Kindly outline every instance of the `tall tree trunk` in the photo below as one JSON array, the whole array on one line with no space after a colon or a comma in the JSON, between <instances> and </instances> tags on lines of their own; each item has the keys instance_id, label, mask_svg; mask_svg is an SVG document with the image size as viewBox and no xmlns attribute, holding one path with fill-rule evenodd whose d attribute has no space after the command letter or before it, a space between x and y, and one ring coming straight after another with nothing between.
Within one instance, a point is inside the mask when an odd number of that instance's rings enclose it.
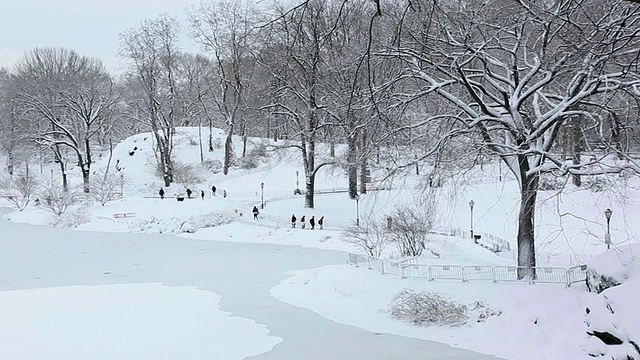
<instances>
[{"instance_id":1,"label":"tall tree trunk","mask_svg":"<svg viewBox=\"0 0 640 360\"><path fill-rule=\"evenodd\" d=\"M211 117L208 117L209 134L208 143L208 150L209 152L213 152L214 151L213 138L213 128L212 121Z\"/></svg>"},{"instance_id":2,"label":"tall tree trunk","mask_svg":"<svg viewBox=\"0 0 640 360\"><path fill-rule=\"evenodd\" d=\"M61 172L63 191L68 191L68 181L66 171L66 165L59 146L57 144L53 146L54 156L54 158L59 164Z\"/></svg>"},{"instance_id":3,"label":"tall tree trunk","mask_svg":"<svg viewBox=\"0 0 640 360\"><path fill-rule=\"evenodd\" d=\"M357 136L353 131L348 140L348 151L347 155L348 177L348 183L349 199L355 200L358 193L357 185L358 181L357 176L358 171L357 152Z\"/></svg>"},{"instance_id":4,"label":"tall tree trunk","mask_svg":"<svg viewBox=\"0 0 640 360\"><path fill-rule=\"evenodd\" d=\"M582 131L580 125L579 119L575 118L572 121L571 137L572 139L572 161L574 165L579 165L581 162L581 154L583 150L583 146ZM573 183L576 187L580 187L582 182L580 174L573 174L572 177Z\"/></svg>"},{"instance_id":5,"label":"tall tree trunk","mask_svg":"<svg viewBox=\"0 0 640 360\"><path fill-rule=\"evenodd\" d=\"M14 158L13 151L11 150L9 150L7 154L7 170L10 175L13 175L14 173Z\"/></svg>"},{"instance_id":6,"label":"tall tree trunk","mask_svg":"<svg viewBox=\"0 0 640 360\"><path fill-rule=\"evenodd\" d=\"M231 161L233 154L232 142L233 130L233 125L230 125L226 135L225 146L224 161L223 170L223 174L226 175L228 174L230 166L231 166Z\"/></svg>"},{"instance_id":7,"label":"tall tree trunk","mask_svg":"<svg viewBox=\"0 0 640 360\"><path fill-rule=\"evenodd\" d=\"M83 166L82 170L83 184L83 192L86 193L90 193L90 170L87 168Z\"/></svg>"},{"instance_id":8,"label":"tall tree trunk","mask_svg":"<svg viewBox=\"0 0 640 360\"><path fill-rule=\"evenodd\" d=\"M518 279L523 279L529 276L532 280L536 278L535 268L536 264L535 249L534 224L535 208L539 178L537 174L526 176L524 174L528 168L528 164L525 168L521 165L522 184L520 186L521 199L518 220L518 231L517 235L518 253L518 266L527 268L518 268L517 275ZM527 161L525 157L521 155L521 161Z\"/></svg>"},{"instance_id":9,"label":"tall tree trunk","mask_svg":"<svg viewBox=\"0 0 640 360\"><path fill-rule=\"evenodd\" d=\"M200 162L203 163L204 163L204 158L202 140L202 128L201 119L198 123L198 132L199 142L198 140L199 145L200 157Z\"/></svg>"},{"instance_id":10,"label":"tall tree trunk","mask_svg":"<svg viewBox=\"0 0 640 360\"><path fill-rule=\"evenodd\" d=\"M360 157L360 194L367 194L367 179L368 175L367 166L367 158L368 157L364 156L366 149L367 137L366 130L362 128L361 135L361 144L359 153Z\"/></svg>"}]
</instances>

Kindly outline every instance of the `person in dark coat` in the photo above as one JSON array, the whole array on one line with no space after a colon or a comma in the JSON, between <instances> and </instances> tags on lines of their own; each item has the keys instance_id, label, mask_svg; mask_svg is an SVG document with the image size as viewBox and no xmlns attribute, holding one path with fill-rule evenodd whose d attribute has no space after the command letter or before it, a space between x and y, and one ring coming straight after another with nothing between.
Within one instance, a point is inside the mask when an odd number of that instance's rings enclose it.
<instances>
[{"instance_id":1,"label":"person in dark coat","mask_svg":"<svg viewBox=\"0 0 640 360\"><path fill-rule=\"evenodd\" d=\"M321 229L323 229L324 221L324 216L322 216L318 221L319 229L323 230Z\"/></svg>"},{"instance_id":2,"label":"person in dark coat","mask_svg":"<svg viewBox=\"0 0 640 360\"><path fill-rule=\"evenodd\" d=\"M301 224L301 228L304 229L305 229L306 224L305 223L305 215L303 215L300 219Z\"/></svg>"},{"instance_id":3,"label":"person in dark coat","mask_svg":"<svg viewBox=\"0 0 640 360\"><path fill-rule=\"evenodd\" d=\"M227 191L225 190L223 190L223 197L226 198L227 196Z\"/></svg>"},{"instance_id":4,"label":"person in dark coat","mask_svg":"<svg viewBox=\"0 0 640 360\"><path fill-rule=\"evenodd\" d=\"M254 206L252 212L254 216L254 220L258 220L259 211L257 207L258 206Z\"/></svg>"},{"instance_id":5,"label":"person in dark coat","mask_svg":"<svg viewBox=\"0 0 640 360\"><path fill-rule=\"evenodd\" d=\"M188 188L186 190L187 198L191 199L189 198L191 198L192 190Z\"/></svg>"},{"instance_id":6,"label":"person in dark coat","mask_svg":"<svg viewBox=\"0 0 640 360\"><path fill-rule=\"evenodd\" d=\"M217 195L216 194L216 188L215 186L211 186L213 187L211 188L213 196Z\"/></svg>"},{"instance_id":7,"label":"person in dark coat","mask_svg":"<svg viewBox=\"0 0 640 360\"><path fill-rule=\"evenodd\" d=\"M316 225L315 216L312 216L309 221L312 230L315 229L315 223Z\"/></svg>"},{"instance_id":8,"label":"person in dark coat","mask_svg":"<svg viewBox=\"0 0 640 360\"><path fill-rule=\"evenodd\" d=\"M203 191L201 191L201 197L203 201L205 197L205 192Z\"/></svg>"},{"instance_id":9,"label":"person in dark coat","mask_svg":"<svg viewBox=\"0 0 640 360\"><path fill-rule=\"evenodd\" d=\"M164 189L161 188L159 191L159 195L161 199L164 199L165 192Z\"/></svg>"},{"instance_id":10,"label":"person in dark coat","mask_svg":"<svg viewBox=\"0 0 640 360\"><path fill-rule=\"evenodd\" d=\"M291 222L292 228L295 228L296 227L296 223L297 219L294 213L291 218Z\"/></svg>"}]
</instances>

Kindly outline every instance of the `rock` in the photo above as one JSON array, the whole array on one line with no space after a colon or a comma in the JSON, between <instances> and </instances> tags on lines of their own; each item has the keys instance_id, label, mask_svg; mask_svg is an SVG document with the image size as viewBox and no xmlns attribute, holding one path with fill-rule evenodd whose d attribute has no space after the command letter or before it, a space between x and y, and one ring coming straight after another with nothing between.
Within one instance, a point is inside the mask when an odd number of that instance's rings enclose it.
<instances>
[{"instance_id":1,"label":"rock","mask_svg":"<svg viewBox=\"0 0 640 360\"><path fill-rule=\"evenodd\" d=\"M588 306L586 318L587 329L586 333L591 337L588 346L583 349L592 357L604 356L608 359L621 360L640 360L640 315L640 309L637 305L637 299L640 292L640 276L635 276L620 285L605 290Z\"/></svg>"},{"instance_id":2,"label":"rock","mask_svg":"<svg viewBox=\"0 0 640 360\"><path fill-rule=\"evenodd\" d=\"M587 331L587 335L594 336L601 340L604 344L609 345L619 345L623 343L623 341L616 336L610 333L605 331L606 332L593 331L591 332Z\"/></svg>"},{"instance_id":3,"label":"rock","mask_svg":"<svg viewBox=\"0 0 640 360\"><path fill-rule=\"evenodd\" d=\"M588 263L586 273L586 282L587 288L590 292L601 293L606 289L620 285L635 275L640 275L640 258L637 257L640 255L640 244L634 244L625 246L619 249L611 249L606 251L593 259Z\"/></svg>"}]
</instances>

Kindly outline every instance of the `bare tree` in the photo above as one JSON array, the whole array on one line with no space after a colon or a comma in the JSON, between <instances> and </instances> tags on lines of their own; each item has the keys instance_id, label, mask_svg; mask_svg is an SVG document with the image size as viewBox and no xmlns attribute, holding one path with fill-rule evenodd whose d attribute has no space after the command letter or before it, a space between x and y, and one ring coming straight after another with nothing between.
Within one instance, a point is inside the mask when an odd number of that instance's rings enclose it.
<instances>
[{"instance_id":1,"label":"bare tree","mask_svg":"<svg viewBox=\"0 0 640 360\"><path fill-rule=\"evenodd\" d=\"M393 87L396 106L412 105L434 97L442 99L451 104L450 111L424 114L409 126L416 127L437 123L445 124L448 130L428 153L436 152L438 145L454 138L466 138L499 156L516 178L520 186L521 201L518 222L518 265L525 267L519 271L519 277L535 276L534 211L540 174L551 170L561 174L593 174L619 171L625 167L639 167L605 162L606 154L586 163L566 161L552 152L560 127L573 117L580 116L596 124L602 123L602 105L621 92L637 93L640 77L636 71L640 46L639 27L640 9L623 1L562 1L550 2L526 0L478 2L470 0L453 3L413 1L407 5L395 43L387 50L379 54L402 64L396 78L384 84L383 88Z\"/></svg>"},{"instance_id":2,"label":"bare tree","mask_svg":"<svg viewBox=\"0 0 640 360\"><path fill-rule=\"evenodd\" d=\"M237 126L245 130L245 123L246 102L255 65L251 52L258 46L257 27L258 17L252 1L245 0L239 1L231 1L224 0L215 2L203 3L192 11L190 17L194 37L214 58L216 82L210 86L218 112L224 117L226 125L226 138L224 148L224 159L223 174L228 174L233 156L232 137Z\"/></svg>"},{"instance_id":3,"label":"bare tree","mask_svg":"<svg viewBox=\"0 0 640 360\"><path fill-rule=\"evenodd\" d=\"M36 121L42 120L48 124L40 127L38 133L34 135L36 141L53 149L56 160L60 163L63 180L63 186L66 190L66 170L61 146L73 151L83 176L84 192L90 192L89 180L92 161L91 142L98 129L109 119L115 100L112 83L102 63L98 60L82 56L73 51L62 48L36 48L25 55L15 66L16 85L18 89L18 99L24 110L36 116Z\"/></svg>"},{"instance_id":4,"label":"bare tree","mask_svg":"<svg viewBox=\"0 0 640 360\"><path fill-rule=\"evenodd\" d=\"M367 255L375 259L380 259L384 251L392 242L387 228L385 224L377 219L369 218L362 222L361 226L350 226L343 232L342 237L343 241L354 245L362 250Z\"/></svg>"},{"instance_id":5,"label":"bare tree","mask_svg":"<svg viewBox=\"0 0 640 360\"><path fill-rule=\"evenodd\" d=\"M27 173L20 174L4 176L0 178L0 195L8 201L12 205L20 211L24 210L29 205L31 198L35 193L38 183L34 176Z\"/></svg>"},{"instance_id":6,"label":"bare tree","mask_svg":"<svg viewBox=\"0 0 640 360\"><path fill-rule=\"evenodd\" d=\"M177 86L175 76L178 57L177 41L178 35L178 26L176 20L164 15L152 20L144 20L138 28L131 29L122 34L121 55L132 62L132 80L136 82L142 91L142 97L138 99L136 106L140 113L150 125L155 141L155 153L157 157L159 166L162 170L162 176L165 186L169 186L173 181L173 165L172 161L173 143L177 112Z\"/></svg>"}]
</instances>

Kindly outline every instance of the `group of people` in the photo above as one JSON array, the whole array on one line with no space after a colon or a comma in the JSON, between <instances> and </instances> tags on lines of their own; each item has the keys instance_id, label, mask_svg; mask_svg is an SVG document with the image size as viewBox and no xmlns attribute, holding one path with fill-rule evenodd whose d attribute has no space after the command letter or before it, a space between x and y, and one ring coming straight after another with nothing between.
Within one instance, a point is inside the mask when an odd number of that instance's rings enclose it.
<instances>
[{"instance_id":1,"label":"group of people","mask_svg":"<svg viewBox=\"0 0 640 360\"><path fill-rule=\"evenodd\" d=\"M165 190L161 187L158 193L161 199L164 199L165 195ZM187 198L190 199L193 192L190 188L186 189ZM215 198L217 188L214 186L211 187L212 194ZM205 198L205 192L203 189L200 194L202 200L206 199ZM226 198L227 194L226 190L223 190L223 197ZM179 200L180 200L180 196L177 196Z\"/></svg>"},{"instance_id":2,"label":"group of people","mask_svg":"<svg viewBox=\"0 0 640 360\"><path fill-rule=\"evenodd\" d=\"M315 229L316 222L315 217L316 216L312 216L309 220L309 224L311 227L311 229ZM291 224L292 228L296 228L297 220L298 220L295 215L296 214L292 214L291 220ZM304 215L299 219L301 226L302 229L305 229L306 223L306 216ZM323 229L324 223L324 216L322 216L317 222L319 229Z\"/></svg>"}]
</instances>

